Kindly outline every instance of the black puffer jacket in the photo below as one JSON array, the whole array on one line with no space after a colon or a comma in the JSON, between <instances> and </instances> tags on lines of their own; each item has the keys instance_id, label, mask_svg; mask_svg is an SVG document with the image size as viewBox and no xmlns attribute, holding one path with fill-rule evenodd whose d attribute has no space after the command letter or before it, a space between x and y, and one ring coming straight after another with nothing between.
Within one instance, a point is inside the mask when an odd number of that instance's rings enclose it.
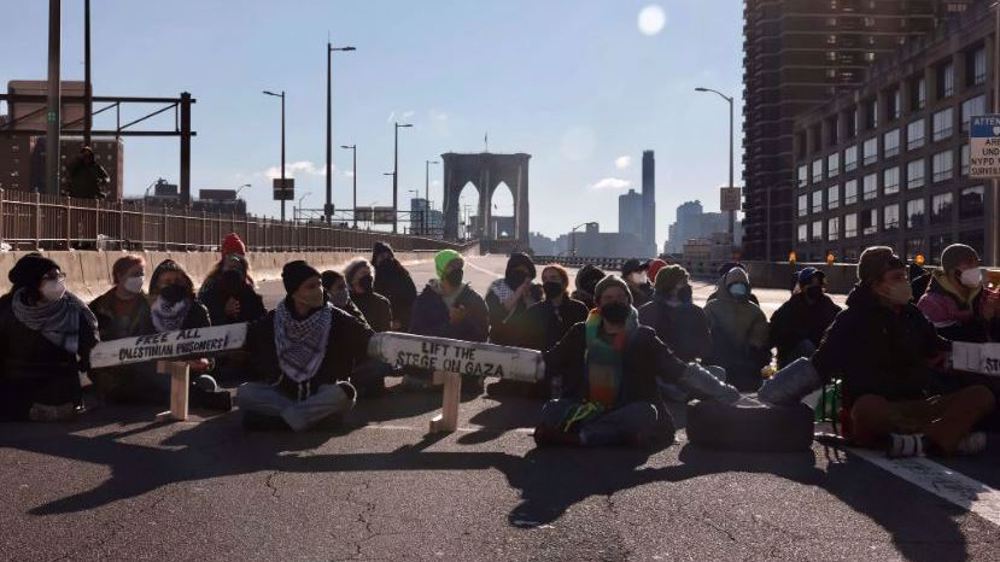
<instances>
[{"instance_id":1,"label":"black puffer jacket","mask_svg":"<svg viewBox=\"0 0 1000 562\"><path fill-rule=\"evenodd\" d=\"M639 308L639 322L654 329L657 335L673 352L682 361L689 362L708 357L712 348L712 339L705 313L699 306L689 303L674 307L670 306L659 296L654 296L653 301Z\"/></svg>"},{"instance_id":2,"label":"black puffer jacket","mask_svg":"<svg viewBox=\"0 0 1000 562\"><path fill-rule=\"evenodd\" d=\"M383 259L379 265L375 266L374 292L385 297L390 302L394 317L401 325L400 331L408 331L411 323L411 312L417 297L417 290L409 271L394 257Z\"/></svg>"},{"instance_id":3,"label":"black puffer jacket","mask_svg":"<svg viewBox=\"0 0 1000 562\"><path fill-rule=\"evenodd\" d=\"M930 379L929 359L951 347L950 342L938 336L933 326L913 304L893 308L883 304L869 287L858 285L847 299L847 309L839 314L827 332L812 360L813 365L824 380L843 378L843 389L848 405L864 394L879 395L891 401L913 399L923 397Z\"/></svg>"},{"instance_id":4,"label":"black puffer jacket","mask_svg":"<svg viewBox=\"0 0 1000 562\"><path fill-rule=\"evenodd\" d=\"M794 295L772 314L770 331L771 345L777 348L779 366L785 366L789 361L789 355L802 340L808 340L818 347L826 331L842 309L825 294L816 303L808 303L805 293L799 293Z\"/></svg>"},{"instance_id":5,"label":"black puffer jacket","mask_svg":"<svg viewBox=\"0 0 1000 562\"><path fill-rule=\"evenodd\" d=\"M213 326L253 322L263 317L267 312L262 298L248 282L238 287L227 287L224 277L220 275L206 281L199 295L199 299L208 311ZM233 318L226 315L226 305L231 297L240 303L240 313Z\"/></svg>"},{"instance_id":6,"label":"black puffer jacket","mask_svg":"<svg viewBox=\"0 0 1000 562\"><path fill-rule=\"evenodd\" d=\"M530 306L518 323L517 334L517 345L527 348L542 351L546 351L558 343L573 326L586 320L588 312L587 307L579 301L564 296L561 304L557 307L548 299Z\"/></svg>"},{"instance_id":7,"label":"black puffer jacket","mask_svg":"<svg viewBox=\"0 0 1000 562\"><path fill-rule=\"evenodd\" d=\"M377 333L385 332L390 330L393 317L393 313L391 305L387 298L377 293L372 292L368 293L352 293L350 297L360 311L371 328Z\"/></svg>"},{"instance_id":8,"label":"black puffer jacket","mask_svg":"<svg viewBox=\"0 0 1000 562\"><path fill-rule=\"evenodd\" d=\"M453 307L463 308L465 312L464 319L456 323L451 322L449 309L441 294L440 281L431 280L414 303L411 330L413 334L448 338L466 341L485 342L489 336L489 321L487 308L483 298L466 283L454 301Z\"/></svg>"}]
</instances>

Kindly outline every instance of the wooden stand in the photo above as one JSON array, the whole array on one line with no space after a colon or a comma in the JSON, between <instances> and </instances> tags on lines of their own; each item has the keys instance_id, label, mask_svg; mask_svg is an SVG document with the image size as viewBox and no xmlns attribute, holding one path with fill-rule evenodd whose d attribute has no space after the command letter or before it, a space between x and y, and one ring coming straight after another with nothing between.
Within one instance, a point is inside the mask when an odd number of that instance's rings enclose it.
<instances>
[{"instance_id":1,"label":"wooden stand","mask_svg":"<svg viewBox=\"0 0 1000 562\"><path fill-rule=\"evenodd\" d=\"M461 375L457 373L434 371L433 380L434 385L443 384L443 398L442 413L434 417L430 422L430 433L453 432L457 430L458 422L458 412L461 395Z\"/></svg>"},{"instance_id":2,"label":"wooden stand","mask_svg":"<svg viewBox=\"0 0 1000 562\"><path fill-rule=\"evenodd\" d=\"M158 420L184 421L188 420L189 390L189 367L186 362L168 361L157 361L157 373L171 376L170 410L157 415Z\"/></svg>"}]
</instances>

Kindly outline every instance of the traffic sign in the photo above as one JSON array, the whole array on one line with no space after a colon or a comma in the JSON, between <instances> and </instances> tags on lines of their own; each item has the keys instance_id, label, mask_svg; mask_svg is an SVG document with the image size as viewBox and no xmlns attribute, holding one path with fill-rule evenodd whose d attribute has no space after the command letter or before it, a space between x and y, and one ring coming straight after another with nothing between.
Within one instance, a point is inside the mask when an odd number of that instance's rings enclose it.
<instances>
[{"instance_id":1,"label":"traffic sign","mask_svg":"<svg viewBox=\"0 0 1000 562\"><path fill-rule=\"evenodd\" d=\"M741 208L741 188L737 187L722 187L720 190L720 199L721 197L720 207L721 211L725 212L734 211L739 211Z\"/></svg>"},{"instance_id":2,"label":"traffic sign","mask_svg":"<svg viewBox=\"0 0 1000 562\"><path fill-rule=\"evenodd\" d=\"M970 136L970 166L969 175L973 178L1000 178L1000 113L988 115L971 117Z\"/></svg>"},{"instance_id":3,"label":"traffic sign","mask_svg":"<svg viewBox=\"0 0 1000 562\"><path fill-rule=\"evenodd\" d=\"M294 200L294 178L286 178L283 180L280 178L273 178L273 199L276 201L289 201Z\"/></svg>"}]
</instances>

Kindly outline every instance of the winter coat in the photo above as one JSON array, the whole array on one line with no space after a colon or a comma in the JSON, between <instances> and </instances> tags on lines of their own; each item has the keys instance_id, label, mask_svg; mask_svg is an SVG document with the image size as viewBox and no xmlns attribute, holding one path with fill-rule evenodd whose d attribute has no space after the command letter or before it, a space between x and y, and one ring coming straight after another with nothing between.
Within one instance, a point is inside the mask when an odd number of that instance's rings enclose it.
<instances>
[{"instance_id":1,"label":"winter coat","mask_svg":"<svg viewBox=\"0 0 1000 562\"><path fill-rule=\"evenodd\" d=\"M69 167L67 174L68 189L70 196L79 198L96 199L104 199L107 195L105 190L110 181L110 177L106 170L97 162L88 164L78 157Z\"/></svg>"},{"instance_id":2,"label":"winter coat","mask_svg":"<svg viewBox=\"0 0 1000 562\"><path fill-rule=\"evenodd\" d=\"M150 334L154 332L152 322L149 302L144 294L137 295L132 303L134 307L128 317L122 317L116 305L119 301L115 293L115 289L113 288L92 301L89 307L97 318L100 338L101 342Z\"/></svg>"},{"instance_id":3,"label":"winter coat","mask_svg":"<svg viewBox=\"0 0 1000 562\"><path fill-rule=\"evenodd\" d=\"M552 348L575 325L586 320L588 312L587 307L582 303L565 296L557 308L551 300L544 300L529 307L518 321L517 336L517 345L523 347L540 351L545 351Z\"/></svg>"},{"instance_id":4,"label":"winter coat","mask_svg":"<svg viewBox=\"0 0 1000 562\"><path fill-rule=\"evenodd\" d=\"M400 331L409 331L411 322L411 314L417 295L416 287L408 270L393 257L385 260L375 268L375 278L373 288L374 292L383 296L389 300L394 319L402 325Z\"/></svg>"},{"instance_id":5,"label":"winter coat","mask_svg":"<svg viewBox=\"0 0 1000 562\"><path fill-rule=\"evenodd\" d=\"M358 294L351 292L351 300L359 309L368 325L377 333L390 331L393 317L393 313L391 305L387 298L375 292Z\"/></svg>"},{"instance_id":6,"label":"winter coat","mask_svg":"<svg viewBox=\"0 0 1000 562\"><path fill-rule=\"evenodd\" d=\"M654 329L657 335L681 361L690 362L708 357L711 351L712 341L707 318L703 309L691 303L671 307L660 296L654 296L653 301L639 308L639 323Z\"/></svg>"},{"instance_id":7,"label":"winter coat","mask_svg":"<svg viewBox=\"0 0 1000 562\"><path fill-rule=\"evenodd\" d=\"M653 292L653 287L647 283L642 285L637 286L627 285L632 297L632 303L635 308L639 308L648 303L652 300Z\"/></svg>"},{"instance_id":8,"label":"winter coat","mask_svg":"<svg viewBox=\"0 0 1000 562\"><path fill-rule=\"evenodd\" d=\"M355 366L366 361L368 344L373 332L370 328L347 313L337 308L329 308L314 313L328 313L332 315L328 342L323 360L315 376L309 380L310 394L315 393L320 386L348 380ZM248 329L246 348L251 355L250 365L254 375L260 380L274 382L278 381L279 388L290 398L297 398L299 387L292 379L282 376L278 360L274 326L276 313L273 309L261 319L251 324ZM288 301L288 306L294 306Z\"/></svg>"},{"instance_id":9,"label":"winter coat","mask_svg":"<svg viewBox=\"0 0 1000 562\"><path fill-rule=\"evenodd\" d=\"M652 328L639 325L629 337L622 353L623 361L623 377L618 407L639 401L651 403L660 408L662 404L657 385L657 377L670 382L677 382L683 374L687 365L675 356L671 351L656 335ZM547 378L561 376L563 397L576 400L587 400L589 390L585 377L586 355L586 324L582 322L573 326L559 342L544 354Z\"/></svg>"},{"instance_id":10,"label":"winter coat","mask_svg":"<svg viewBox=\"0 0 1000 562\"><path fill-rule=\"evenodd\" d=\"M468 284L464 285L455 299L453 306L465 308L465 317L459 323L451 324L449 309L442 295L439 281L431 280L417 298L413 306L410 332L414 334L477 342L486 342L489 336L489 320L487 307L484 301Z\"/></svg>"},{"instance_id":11,"label":"winter coat","mask_svg":"<svg viewBox=\"0 0 1000 562\"><path fill-rule=\"evenodd\" d=\"M807 301L805 293L796 293L777 309L771 317L770 334L771 346L777 348L779 365L785 365L789 362L790 355L803 340L807 340L818 347L826 330L830 326L841 309L825 293L820 300L811 304Z\"/></svg>"},{"instance_id":12,"label":"winter coat","mask_svg":"<svg viewBox=\"0 0 1000 562\"><path fill-rule=\"evenodd\" d=\"M580 289L577 289L571 293L570 297L574 300L578 301L584 304L588 311L595 308L595 303L593 294Z\"/></svg>"},{"instance_id":13,"label":"winter coat","mask_svg":"<svg viewBox=\"0 0 1000 562\"><path fill-rule=\"evenodd\" d=\"M233 295L223 285L220 277L214 277L206 281L199 295L199 300L208 310L212 325L223 325L253 322L263 317L267 312L261 296L257 294L252 286L247 284L240 288L237 294ZM240 313L235 317L226 316L225 307L230 298L237 300L240 306Z\"/></svg>"},{"instance_id":14,"label":"winter coat","mask_svg":"<svg viewBox=\"0 0 1000 562\"><path fill-rule=\"evenodd\" d=\"M934 326L940 336L952 341L983 343L991 341L992 323L983 317L984 293L978 288L965 297L954 283L943 271L934 271L931 276L926 292L919 298L917 307Z\"/></svg>"},{"instance_id":15,"label":"winter coat","mask_svg":"<svg viewBox=\"0 0 1000 562\"><path fill-rule=\"evenodd\" d=\"M16 318L11 304L12 294L0 298L0 421L26 421L32 404L59 405L69 403L80 404L82 393L78 372L87 370L90 352L98 340L84 312L80 313L80 327L77 356L46 339L40 332L30 329Z\"/></svg>"},{"instance_id":16,"label":"winter coat","mask_svg":"<svg viewBox=\"0 0 1000 562\"><path fill-rule=\"evenodd\" d=\"M885 306L868 286L858 285L849 295L846 309L837 316L812 358L812 364L825 382L838 377L843 380L843 391L848 405L864 394L878 395L891 401L913 399L924 396L930 377L929 359L941 352L950 349L950 342L939 336L933 326L913 303L898 307Z\"/></svg>"},{"instance_id":17,"label":"winter coat","mask_svg":"<svg viewBox=\"0 0 1000 562\"><path fill-rule=\"evenodd\" d=\"M521 320L530 305L526 304L523 299L518 302L513 310L509 311L505 307L500 295L505 288L512 293L517 288L508 288L505 279L497 279L491 285L486 295L485 302L489 312L490 341L499 345L516 345L520 338L518 328L521 324ZM531 305L536 304L542 299L542 290L540 285L533 283L530 290L529 298Z\"/></svg>"},{"instance_id":18,"label":"winter coat","mask_svg":"<svg viewBox=\"0 0 1000 562\"><path fill-rule=\"evenodd\" d=\"M742 391L755 391L762 382L759 371L771 361L768 324L765 315L758 306L749 300L737 299L731 295L723 277L716 292L718 297L706 304L705 311L712 337L712 350L705 362L725 367L729 381Z\"/></svg>"}]
</instances>

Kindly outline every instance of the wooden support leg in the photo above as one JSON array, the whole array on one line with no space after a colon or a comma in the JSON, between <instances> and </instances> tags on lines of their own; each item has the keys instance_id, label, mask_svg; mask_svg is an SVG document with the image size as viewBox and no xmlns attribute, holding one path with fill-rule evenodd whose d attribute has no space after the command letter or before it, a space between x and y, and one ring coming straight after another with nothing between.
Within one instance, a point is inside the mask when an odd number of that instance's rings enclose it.
<instances>
[{"instance_id":1,"label":"wooden support leg","mask_svg":"<svg viewBox=\"0 0 1000 562\"><path fill-rule=\"evenodd\" d=\"M157 373L171 376L170 411L158 414L157 419L163 420L184 421L188 420L189 390L190 385L189 374L189 367L186 362L166 361L158 361L157 366Z\"/></svg>"},{"instance_id":2,"label":"wooden support leg","mask_svg":"<svg viewBox=\"0 0 1000 562\"><path fill-rule=\"evenodd\" d=\"M453 432L457 430L458 422L458 414L461 392L461 375L457 373L435 371L433 377L434 384L443 384L443 400L442 413L434 417L430 423L430 433L447 432Z\"/></svg>"}]
</instances>

